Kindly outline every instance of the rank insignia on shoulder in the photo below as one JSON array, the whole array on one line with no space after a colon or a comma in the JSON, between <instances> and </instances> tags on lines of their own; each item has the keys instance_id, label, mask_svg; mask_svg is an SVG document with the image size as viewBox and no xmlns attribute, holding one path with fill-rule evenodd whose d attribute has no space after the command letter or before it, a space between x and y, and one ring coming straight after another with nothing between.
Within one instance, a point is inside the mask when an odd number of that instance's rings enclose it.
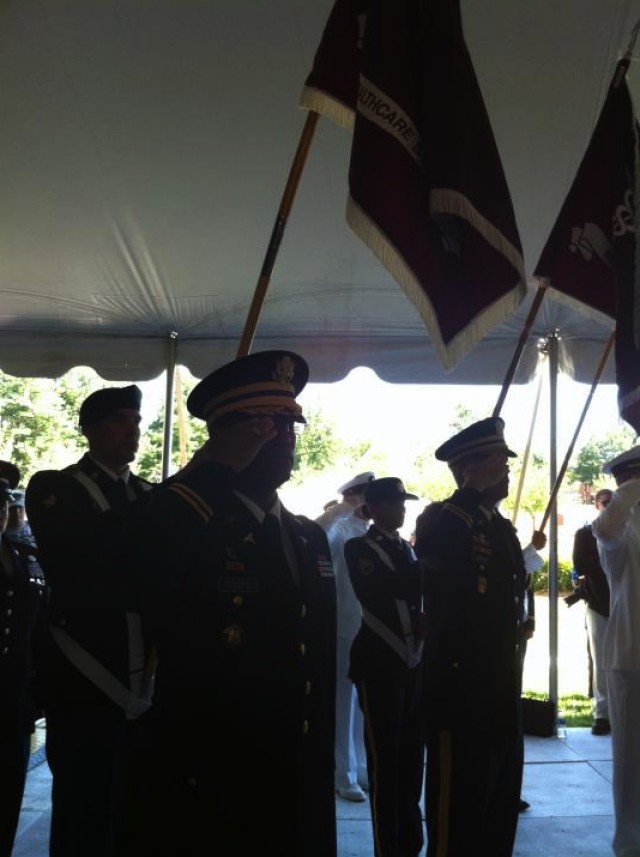
<instances>
[{"instance_id":1,"label":"rank insignia on shoulder","mask_svg":"<svg viewBox=\"0 0 640 857\"><path fill-rule=\"evenodd\" d=\"M317 561L317 570L321 578L322 577L334 577L335 573L331 559L324 556L320 555Z\"/></svg>"},{"instance_id":2,"label":"rank insignia on shoulder","mask_svg":"<svg viewBox=\"0 0 640 857\"><path fill-rule=\"evenodd\" d=\"M366 558L361 558L358 560L357 567L358 571L365 576L370 574L373 569L373 563L370 559Z\"/></svg>"},{"instance_id":3,"label":"rank insignia on shoulder","mask_svg":"<svg viewBox=\"0 0 640 857\"><path fill-rule=\"evenodd\" d=\"M57 497L53 494L51 494L43 500L43 504L45 508L49 509L53 507L57 502Z\"/></svg>"},{"instance_id":4,"label":"rank insignia on shoulder","mask_svg":"<svg viewBox=\"0 0 640 857\"><path fill-rule=\"evenodd\" d=\"M477 588L478 594L486 594L487 590L488 584L487 578L483 576L478 576Z\"/></svg>"},{"instance_id":5,"label":"rank insignia on shoulder","mask_svg":"<svg viewBox=\"0 0 640 857\"><path fill-rule=\"evenodd\" d=\"M244 633L244 629L239 626L234 624L226 627L222 632L223 644L228 648L235 648L239 646L243 643Z\"/></svg>"}]
</instances>

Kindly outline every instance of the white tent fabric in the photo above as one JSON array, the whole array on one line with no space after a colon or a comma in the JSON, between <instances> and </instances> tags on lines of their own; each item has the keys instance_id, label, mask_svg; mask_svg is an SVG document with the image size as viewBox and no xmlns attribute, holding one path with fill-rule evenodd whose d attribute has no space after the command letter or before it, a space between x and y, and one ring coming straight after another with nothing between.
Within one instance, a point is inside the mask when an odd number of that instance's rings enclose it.
<instances>
[{"instance_id":1,"label":"white tent fabric","mask_svg":"<svg viewBox=\"0 0 640 857\"><path fill-rule=\"evenodd\" d=\"M0 12L0 368L12 374L57 376L74 365L92 365L104 378L141 380L157 376L167 364L169 336L177 332L177 360L199 376L235 355L284 184L304 118L296 104L333 0L45 0L4 0ZM482 342L451 374L445 374L434 356L420 317L387 273L349 231L344 220L350 134L321 120L276 266L253 348L290 347L308 357L314 381L336 381L356 365L368 365L389 382L500 383L519 335L526 307ZM535 3L461 1L465 31L510 185L530 276L587 144L618 57L640 12L640 0L539 0ZM560 367L580 380L590 380L610 328L552 301L545 301L517 379L526 380L535 368L535 341L553 328L561 331ZM632 64L629 84L639 86L640 71Z\"/></svg>"}]
</instances>

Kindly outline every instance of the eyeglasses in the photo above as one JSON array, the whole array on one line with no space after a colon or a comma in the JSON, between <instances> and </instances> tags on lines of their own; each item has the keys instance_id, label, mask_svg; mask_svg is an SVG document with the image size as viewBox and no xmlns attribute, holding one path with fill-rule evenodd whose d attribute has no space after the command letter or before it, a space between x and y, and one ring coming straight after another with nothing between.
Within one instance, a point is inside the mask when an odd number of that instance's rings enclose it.
<instances>
[{"instance_id":1,"label":"eyeglasses","mask_svg":"<svg viewBox=\"0 0 640 857\"><path fill-rule=\"evenodd\" d=\"M295 433L296 435L300 435L306 427L306 423L300 423L292 415L281 413L276 413L239 411L223 416L217 421L217 425L221 427L229 427L262 417L268 417L273 423L275 429L279 432Z\"/></svg>"}]
</instances>

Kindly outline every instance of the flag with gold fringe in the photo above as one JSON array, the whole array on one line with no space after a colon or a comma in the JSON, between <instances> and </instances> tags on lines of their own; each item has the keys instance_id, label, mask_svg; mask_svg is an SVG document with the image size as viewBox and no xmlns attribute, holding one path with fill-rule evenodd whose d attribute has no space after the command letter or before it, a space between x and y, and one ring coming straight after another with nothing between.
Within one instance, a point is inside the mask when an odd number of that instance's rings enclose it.
<instances>
[{"instance_id":1,"label":"flag with gold fringe","mask_svg":"<svg viewBox=\"0 0 640 857\"><path fill-rule=\"evenodd\" d=\"M637 252L638 184L640 180L638 134L638 125L626 80L628 59L619 63L586 152L535 270L535 276L545 279L556 296L597 317L616 320L616 375L620 415L640 434L640 269Z\"/></svg>"},{"instance_id":2,"label":"flag with gold fringe","mask_svg":"<svg viewBox=\"0 0 640 857\"><path fill-rule=\"evenodd\" d=\"M508 187L484 102L463 35L459 4L456 0L337 0L326 26L300 104L354 129L349 174L348 223L395 279L419 311L429 331L433 345L445 369L452 369L485 334L515 311L526 292L521 245Z\"/></svg>"}]
</instances>

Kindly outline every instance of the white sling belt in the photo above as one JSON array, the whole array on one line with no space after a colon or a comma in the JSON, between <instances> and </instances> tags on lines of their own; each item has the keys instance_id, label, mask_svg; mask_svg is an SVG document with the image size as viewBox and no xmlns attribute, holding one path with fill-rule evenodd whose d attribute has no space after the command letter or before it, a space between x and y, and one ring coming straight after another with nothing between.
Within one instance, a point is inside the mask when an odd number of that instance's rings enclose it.
<instances>
[{"instance_id":1,"label":"white sling belt","mask_svg":"<svg viewBox=\"0 0 640 857\"><path fill-rule=\"evenodd\" d=\"M423 645L422 640L417 646L415 639L409 611L406 601L398 599L395 602L403 637L402 638L389 629L384 623L368 610L363 607L362 612L363 620L367 626L395 651L406 665L410 668L416 667L419 663L422 655ZM395 572L396 570L388 554L373 540L366 538L367 543L378 555L385 565Z\"/></svg>"},{"instance_id":2,"label":"white sling belt","mask_svg":"<svg viewBox=\"0 0 640 857\"><path fill-rule=\"evenodd\" d=\"M77 669L109 698L124 711L128 719L136 719L150 707L151 701L152 683L145 680L145 661L144 646L140 614L128 612L125 615L127 625L129 672L130 689L128 688L64 630L58 626L52 625L50 629L54 639L67 658ZM81 471L75 471L71 474L87 491L103 513L110 509L110 504L96 483Z\"/></svg>"}]
</instances>

